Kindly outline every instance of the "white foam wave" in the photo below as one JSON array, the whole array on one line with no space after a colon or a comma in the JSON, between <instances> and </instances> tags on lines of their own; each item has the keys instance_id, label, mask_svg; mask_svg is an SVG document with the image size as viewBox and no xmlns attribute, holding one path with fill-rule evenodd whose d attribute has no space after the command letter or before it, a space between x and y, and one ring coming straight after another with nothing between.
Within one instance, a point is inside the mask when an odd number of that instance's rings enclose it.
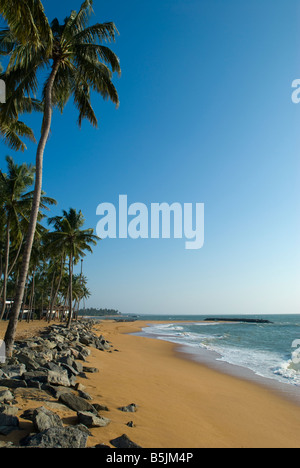
<instances>
[{"instance_id":1,"label":"white foam wave","mask_svg":"<svg viewBox=\"0 0 300 468\"><path fill-rule=\"evenodd\" d=\"M185 328L176 324L160 325L149 326L143 330L147 334L155 335L159 339L165 340L189 347L195 351L202 349L215 353L219 356L216 360L236 366L243 367L252 371L257 375L266 378L274 379L278 381L295 385L300 386L300 364L296 365L291 359L284 357L279 353L263 350L246 348L239 346L230 346L224 343L228 335L225 334L216 336L203 333L184 332Z\"/></svg>"}]
</instances>

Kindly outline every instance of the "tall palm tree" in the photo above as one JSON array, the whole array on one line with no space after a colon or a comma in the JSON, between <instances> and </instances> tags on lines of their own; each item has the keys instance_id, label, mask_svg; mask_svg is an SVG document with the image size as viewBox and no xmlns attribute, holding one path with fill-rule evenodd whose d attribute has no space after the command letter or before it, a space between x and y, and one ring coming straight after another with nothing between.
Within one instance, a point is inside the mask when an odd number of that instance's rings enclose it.
<instances>
[{"instance_id":1,"label":"tall palm tree","mask_svg":"<svg viewBox=\"0 0 300 468\"><path fill-rule=\"evenodd\" d=\"M8 23L13 34L21 44L26 44L29 40L33 46L38 47L41 45L43 40L49 42L49 49L51 46L51 30L44 9L42 2L39 0L0 0L0 12L5 21Z\"/></svg>"},{"instance_id":2,"label":"tall palm tree","mask_svg":"<svg viewBox=\"0 0 300 468\"><path fill-rule=\"evenodd\" d=\"M66 272L66 249L64 243L53 243L53 233L46 232L48 233L44 237L44 246L45 254L49 261L49 270L52 274L51 287L51 291L49 301L49 308L48 321L50 322L52 318L60 288L63 277Z\"/></svg>"},{"instance_id":3,"label":"tall palm tree","mask_svg":"<svg viewBox=\"0 0 300 468\"><path fill-rule=\"evenodd\" d=\"M2 307L0 310L0 320L2 319L5 311L7 281L10 274L19 255L23 244L24 232L27 228L33 199L33 192L29 190L34 181L35 168L25 163L20 165L16 164L12 158L7 155L6 160L8 168L7 174L0 171L0 201L2 208L2 214L4 223L5 237L4 260L4 278L2 292L3 292L2 301ZM44 216L40 209L48 209L48 205L56 204L55 200L42 194L38 218L40 221ZM44 229L40 224L37 224L36 237L39 238ZM14 260L10 263L10 254L11 246L15 248L16 252Z\"/></svg>"},{"instance_id":4,"label":"tall palm tree","mask_svg":"<svg viewBox=\"0 0 300 468\"><path fill-rule=\"evenodd\" d=\"M70 327L73 313L72 307L73 303L73 268L80 258L85 257L85 251L92 252L91 245L96 245L99 239L100 238L93 234L93 229L82 229L85 221L82 212L71 208L68 212L63 211L63 217L55 217L48 220L50 224L54 225L56 230L49 234L53 247L57 247L59 249L63 245L69 261L69 311L67 327Z\"/></svg>"},{"instance_id":5,"label":"tall palm tree","mask_svg":"<svg viewBox=\"0 0 300 468\"><path fill-rule=\"evenodd\" d=\"M36 155L36 174L33 204L23 257L23 262L11 316L5 336L7 355L11 355L21 303L23 297L37 218L42 187L43 165L43 157L51 126L53 108L56 107L62 112L69 99L73 97L75 105L79 112L78 123L80 127L83 119L87 119L93 126L97 126L97 118L91 104L91 92L95 91L105 99L109 99L118 106L119 102L118 94L112 82L113 72L121 73L119 60L113 51L103 43L114 42L118 33L114 23L99 23L89 26L89 18L92 12L93 0L85 0L78 12L73 11L62 25L56 18L51 24L52 34L41 35L39 45L21 41L15 34L16 25L5 32L0 39L0 55L5 43L6 53L10 53L10 59L6 73L6 81L15 90L12 94L12 98L35 95L38 89L38 73L41 69L48 68L49 75L43 87L43 122ZM39 21L32 9L33 20ZM6 46L10 41L9 50ZM8 116L11 114L8 108Z\"/></svg>"},{"instance_id":6,"label":"tall palm tree","mask_svg":"<svg viewBox=\"0 0 300 468\"><path fill-rule=\"evenodd\" d=\"M17 40L20 44L25 44L30 41L31 46L37 48L41 46L42 39L47 41L49 54L53 38L52 31L45 14L43 6L40 0L0 0L0 13L4 20L9 24L9 28L3 28L0 32L0 55L9 55L12 51ZM1 63L0 68L1 78L6 82L6 103L0 104L0 135L4 141L11 149L24 151L27 147L23 141L24 137L34 142L36 141L32 130L23 122L19 120L19 114L36 111L42 111L43 107L41 102L28 96L21 91L16 98L12 81L6 79L6 74L3 74L3 68Z\"/></svg>"},{"instance_id":7,"label":"tall palm tree","mask_svg":"<svg viewBox=\"0 0 300 468\"><path fill-rule=\"evenodd\" d=\"M9 267L9 263L11 243L11 231L14 230L14 244L20 244L22 236L20 226L21 220L27 217L30 211L30 207L26 193L34 180L34 168L24 163L20 166L14 163L13 159L7 155L6 160L8 167L8 173L6 174L0 171L0 197L3 213L3 217L5 221L5 236L4 259L4 269L2 305L0 312L0 321L3 317L6 306L6 296Z\"/></svg>"}]
</instances>

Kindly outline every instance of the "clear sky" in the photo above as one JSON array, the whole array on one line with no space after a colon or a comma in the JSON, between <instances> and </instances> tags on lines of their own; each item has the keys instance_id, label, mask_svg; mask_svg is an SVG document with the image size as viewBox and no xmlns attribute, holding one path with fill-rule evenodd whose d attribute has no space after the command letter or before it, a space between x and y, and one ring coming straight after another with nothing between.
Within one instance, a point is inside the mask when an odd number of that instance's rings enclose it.
<instances>
[{"instance_id":1,"label":"clear sky","mask_svg":"<svg viewBox=\"0 0 300 468\"><path fill-rule=\"evenodd\" d=\"M88 227L97 228L96 207L103 202L117 203L120 194L127 194L129 203L140 202L147 204L158 202L205 203L205 244L201 250L184 250L184 240L172 239L104 239L84 261L84 269L92 294L87 306L115 308L124 313L167 314L229 314L300 313L299 195L300 104L291 103L292 81L300 77L300 9L298 0L126 0L95 1L93 22L115 21L120 33L114 48L121 60L122 76L114 80L120 96L121 108L97 98L92 102L101 122L97 131L87 124L79 131L76 125L77 113L70 102L63 115L55 113L50 137L45 154L44 190L59 201L53 215L71 207L82 210ZM62 20L81 4L81 0L43 0L49 18L57 17ZM10 154L18 161L35 162L35 145L29 144L26 154L12 152L1 143L2 155ZM38 134L41 116L26 118Z\"/></svg>"}]
</instances>

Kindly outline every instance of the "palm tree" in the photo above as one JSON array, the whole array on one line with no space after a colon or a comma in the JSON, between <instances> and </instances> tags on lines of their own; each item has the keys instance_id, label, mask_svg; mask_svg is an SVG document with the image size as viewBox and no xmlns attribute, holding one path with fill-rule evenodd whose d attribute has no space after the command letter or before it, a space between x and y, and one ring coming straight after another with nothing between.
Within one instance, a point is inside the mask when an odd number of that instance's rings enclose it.
<instances>
[{"instance_id":1,"label":"palm tree","mask_svg":"<svg viewBox=\"0 0 300 468\"><path fill-rule=\"evenodd\" d=\"M49 301L49 308L48 321L50 322L52 318L53 312L55 308L57 297L59 293L63 277L66 272L66 249L63 243L58 244L53 241L53 233L47 232L44 238L44 246L45 254L49 261L49 272L51 275L51 289Z\"/></svg>"},{"instance_id":2,"label":"palm tree","mask_svg":"<svg viewBox=\"0 0 300 468\"><path fill-rule=\"evenodd\" d=\"M43 6L40 0L0 0L0 13L3 18L9 24L9 28L3 28L0 32L0 55L8 55L12 52L16 40L22 44L25 44L30 41L31 45L37 49L41 44L41 39L47 40L49 47L49 52L53 39L51 29L46 17ZM42 103L24 94L23 90L20 90L17 96L11 80L7 80L1 63L0 68L1 78L6 82L6 103L0 105L0 134L4 141L11 149L24 151L26 146L22 139L26 138L34 142L36 141L32 130L23 122L19 120L19 114L36 111L43 111Z\"/></svg>"},{"instance_id":3,"label":"palm tree","mask_svg":"<svg viewBox=\"0 0 300 468\"><path fill-rule=\"evenodd\" d=\"M13 159L7 155L6 160L8 167L7 175L0 171L0 199L2 204L3 216L5 223L4 271L2 305L0 312L0 321L3 317L6 306L6 302L7 282L9 274L9 263L11 243L11 232L14 228L14 245L22 243L22 235L20 225L22 219L25 219L30 211L30 207L26 193L29 187L33 184L34 178L34 168L24 163L20 166L14 163Z\"/></svg>"},{"instance_id":4,"label":"palm tree","mask_svg":"<svg viewBox=\"0 0 300 468\"><path fill-rule=\"evenodd\" d=\"M44 8L40 0L0 0L0 12L3 18L9 24L12 34L17 38L20 43L25 44L30 41L33 46L38 47L41 45L43 40L49 42L49 47L51 47L51 29L44 11Z\"/></svg>"},{"instance_id":5,"label":"palm tree","mask_svg":"<svg viewBox=\"0 0 300 468\"><path fill-rule=\"evenodd\" d=\"M63 211L63 217L55 217L48 220L49 224L53 224L56 230L48 235L52 242L53 248L62 248L63 245L69 261L69 311L67 327L70 327L73 313L73 274L74 264L76 264L80 258L85 257L85 251L92 252L91 245L96 245L99 239L100 238L93 234L93 229L82 229L85 221L82 212L71 208L68 212Z\"/></svg>"},{"instance_id":6,"label":"palm tree","mask_svg":"<svg viewBox=\"0 0 300 468\"><path fill-rule=\"evenodd\" d=\"M2 303L2 307L0 311L0 320L3 318L5 310L7 281L20 254L23 245L24 233L28 226L33 197L33 192L28 190L34 181L35 168L25 163L20 165L16 164L12 158L7 155L6 159L8 170L7 174L0 171L0 200L4 225L5 236L4 259L4 277L3 286L1 289ZM44 216L40 209L48 209L48 205L56 204L55 200L45 196L42 192L38 218L39 222ZM37 222L36 231L36 237L39 237L44 228ZM10 262L10 252L11 248L15 249L14 261Z\"/></svg>"},{"instance_id":7,"label":"palm tree","mask_svg":"<svg viewBox=\"0 0 300 468\"><path fill-rule=\"evenodd\" d=\"M52 34L47 34L40 35L39 45L33 44L29 41L25 42L16 36L15 31L19 29L13 21L13 28L9 27L0 38L0 55L4 45L11 58L5 75L7 83L15 90L12 94L12 101L27 96L35 95L38 89L38 72L47 67L49 71L49 75L43 87L43 122L36 155L36 175L33 204L23 257L23 261L10 321L5 336L7 355L11 355L21 303L23 297L37 218L42 187L43 165L43 157L51 126L53 108L56 107L62 112L69 99L73 97L75 105L79 112L78 123L80 127L83 119L87 119L94 127L98 122L91 104L91 92L95 91L105 99L109 99L118 106L119 102L118 94L112 82L113 72L121 73L119 59L111 49L103 44L114 42L118 32L114 23L99 23L89 26L89 18L92 11L93 0L85 0L77 14L74 10L62 25L56 18L51 24ZM35 22L40 21L35 15L34 10L30 10ZM10 16L6 15L7 20L11 21ZM31 0L28 5L36 2ZM8 108L8 116L11 114Z\"/></svg>"}]
</instances>

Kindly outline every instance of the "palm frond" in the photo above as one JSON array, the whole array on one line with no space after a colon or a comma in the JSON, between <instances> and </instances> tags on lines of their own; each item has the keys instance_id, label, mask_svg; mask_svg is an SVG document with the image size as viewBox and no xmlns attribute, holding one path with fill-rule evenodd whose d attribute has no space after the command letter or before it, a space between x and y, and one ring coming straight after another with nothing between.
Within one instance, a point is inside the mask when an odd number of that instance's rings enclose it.
<instances>
[{"instance_id":1,"label":"palm frond","mask_svg":"<svg viewBox=\"0 0 300 468\"><path fill-rule=\"evenodd\" d=\"M74 41L78 43L95 43L95 41L100 41L100 44L104 42L109 43L115 42L116 37L119 33L116 26L113 22L107 22L105 23L98 23L86 28L75 35Z\"/></svg>"}]
</instances>

